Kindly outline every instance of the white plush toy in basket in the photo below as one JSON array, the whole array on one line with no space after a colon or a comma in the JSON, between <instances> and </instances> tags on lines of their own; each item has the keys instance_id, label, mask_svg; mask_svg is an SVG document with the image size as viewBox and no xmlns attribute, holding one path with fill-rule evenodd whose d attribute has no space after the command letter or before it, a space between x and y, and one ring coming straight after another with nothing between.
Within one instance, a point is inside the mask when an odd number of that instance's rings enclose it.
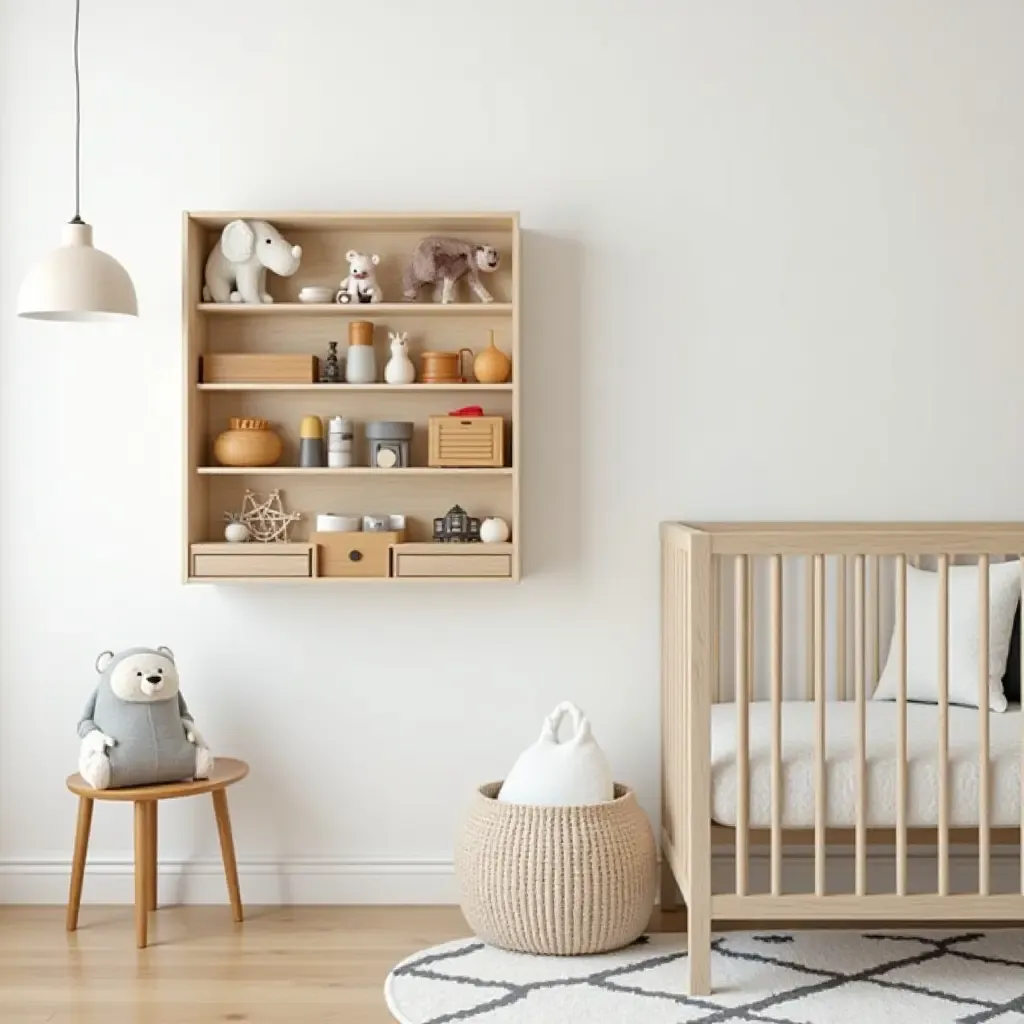
<instances>
[{"instance_id":1,"label":"white plush toy in basket","mask_svg":"<svg viewBox=\"0 0 1024 1024\"><path fill-rule=\"evenodd\" d=\"M565 702L558 705L544 722L539 739L519 756L501 788L498 797L499 802L538 806L583 806L614 800L614 785L609 764L602 750L593 737L588 719L575 704ZM565 715L571 716L573 733L566 741L559 740L559 730Z\"/></svg>"}]
</instances>

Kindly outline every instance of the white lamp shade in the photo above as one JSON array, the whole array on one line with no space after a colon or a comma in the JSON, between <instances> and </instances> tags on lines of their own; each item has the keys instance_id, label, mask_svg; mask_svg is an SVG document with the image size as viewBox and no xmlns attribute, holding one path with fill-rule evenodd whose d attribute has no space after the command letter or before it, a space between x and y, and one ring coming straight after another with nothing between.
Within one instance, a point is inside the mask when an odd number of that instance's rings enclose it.
<instances>
[{"instance_id":1,"label":"white lamp shade","mask_svg":"<svg viewBox=\"0 0 1024 1024\"><path fill-rule=\"evenodd\" d=\"M64 228L62 245L45 255L31 270L23 282L18 298L17 311L19 316L32 319L62 321L101 321L138 316L136 293L131 278L118 261L108 254L92 246L92 227L84 223L68 223Z\"/></svg>"}]
</instances>

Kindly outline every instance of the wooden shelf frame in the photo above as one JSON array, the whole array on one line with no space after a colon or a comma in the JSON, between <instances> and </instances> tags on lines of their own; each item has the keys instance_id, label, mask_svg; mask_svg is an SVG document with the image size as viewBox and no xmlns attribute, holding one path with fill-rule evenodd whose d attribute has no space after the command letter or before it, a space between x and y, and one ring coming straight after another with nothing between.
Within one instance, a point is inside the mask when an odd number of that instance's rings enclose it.
<instances>
[{"instance_id":1,"label":"wooden shelf frame","mask_svg":"<svg viewBox=\"0 0 1024 1024\"><path fill-rule=\"evenodd\" d=\"M383 582L387 584L518 581L521 575L520 417L521 341L520 337L521 239L517 213L347 213L300 211L209 211L183 214L183 274L184 534L182 546L183 579L189 583L309 583ZM510 578L395 578L384 580L354 578L191 578L190 544L221 539L222 512L233 509L247 486L262 493L280 486L287 506L305 512L296 540L312 529L315 511L407 512L419 526L416 540L427 540L429 520L457 502L474 515L503 515L512 527ZM293 444L296 412L324 414L336 399L339 414L354 415L358 422L374 417L376 399L381 399L379 418L408 418L420 425L426 418L468 404L486 404L489 392L511 429L510 460L506 467L445 469L419 465L394 471L361 466L342 469L283 466L242 468L212 465L211 445L225 415L278 415ZM377 324L378 364L382 369L386 329L409 330L422 348L486 347L489 329L497 330L500 346L512 356L513 380L505 384L336 385L277 383L204 384L198 381L200 354L221 351L322 351L325 337L344 340L347 323L357 317ZM394 295L399 263L419 237L442 232L499 245L503 266L488 285L496 302L389 302L358 306L294 302L300 285L327 285L344 272L343 253L348 248L382 252L389 270L384 295ZM268 284L277 301L259 306L200 302L205 262L224 225L236 218L268 220L304 248L303 263L294 279L269 278Z\"/></svg>"},{"instance_id":2,"label":"wooden shelf frame","mask_svg":"<svg viewBox=\"0 0 1024 1024\"><path fill-rule=\"evenodd\" d=\"M200 391L223 392L264 391L269 392L314 392L320 395L332 394L337 395L368 393L386 394L396 392L408 392L426 394L452 392L481 393L491 392L496 393L511 392L515 389L512 383L491 385L476 383L448 384L429 384L415 383L407 385L372 384L362 385L355 384L283 383L199 383L196 388Z\"/></svg>"},{"instance_id":3,"label":"wooden shelf frame","mask_svg":"<svg viewBox=\"0 0 1024 1024\"><path fill-rule=\"evenodd\" d=\"M422 302L365 304L356 306L333 303L306 303L278 302L260 305L237 303L208 303L202 302L197 304L198 311L203 315L262 316L330 316L369 320L409 316L439 318L470 316L498 318L512 316L512 304L503 302L487 303L453 303L445 305Z\"/></svg>"},{"instance_id":4,"label":"wooden shelf frame","mask_svg":"<svg viewBox=\"0 0 1024 1024\"><path fill-rule=\"evenodd\" d=\"M491 468L441 468L416 466L405 468L384 468L357 466L341 468L286 466L252 467L198 466L195 471L198 475L221 476L319 476L398 478L424 476L436 477L443 476L471 476L512 477L514 473L513 467Z\"/></svg>"}]
</instances>

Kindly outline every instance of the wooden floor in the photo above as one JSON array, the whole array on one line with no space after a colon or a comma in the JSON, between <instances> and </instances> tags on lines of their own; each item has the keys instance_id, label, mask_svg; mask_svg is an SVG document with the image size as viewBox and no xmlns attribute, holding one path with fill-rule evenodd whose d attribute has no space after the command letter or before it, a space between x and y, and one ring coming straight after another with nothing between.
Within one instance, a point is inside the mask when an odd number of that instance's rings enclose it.
<instances>
[{"instance_id":1,"label":"wooden floor","mask_svg":"<svg viewBox=\"0 0 1024 1024\"><path fill-rule=\"evenodd\" d=\"M307 1024L392 1024L383 999L383 983L391 966L420 949L470 934L456 907L344 907L246 908L247 922L235 926L227 906L166 908L150 916L150 948L136 950L132 907L84 907L76 934L64 931L64 907L0 907L0 1024ZM686 912L663 914L656 911L650 925L653 931L686 931Z\"/></svg>"},{"instance_id":2,"label":"wooden floor","mask_svg":"<svg viewBox=\"0 0 1024 1024\"><path fill-rule=\"evenodd\" d=\"M150 916L150 948L135 949L132 907L83 907L78 932L65 933L63 907L0 907L0 1023L5 1024L276 1024L331 1022L350 1024L386 1024L392 1020L383 1001L383 984L390 967L426 946L469 935L457 907L338 907L246 908L247 922L236 927L227 907L165 908ZM684 915L667 915L668 924L677 928Z\"/></svg>"},{"instance_id":3,"label":"wooden floor","mask_svg":"<svg viewBox=\"0 0 1024 1024\"><path fill-rule=\"evenodd\" d=\"M347 907L246 908L247 922L235 926L227 907L165 908L150 916L150 948L135 950L132 908L84 906L78 931L70 935L64 931L63 907L0 908L0 1021L4 1024L204 1024L227 1022L254 1024L299 1024L306 1021L352 1024L384 1024L391 1021L382 996L385 976L395 963L426 946L468 934L457 908Z\"/></svg>"}]
</instances>

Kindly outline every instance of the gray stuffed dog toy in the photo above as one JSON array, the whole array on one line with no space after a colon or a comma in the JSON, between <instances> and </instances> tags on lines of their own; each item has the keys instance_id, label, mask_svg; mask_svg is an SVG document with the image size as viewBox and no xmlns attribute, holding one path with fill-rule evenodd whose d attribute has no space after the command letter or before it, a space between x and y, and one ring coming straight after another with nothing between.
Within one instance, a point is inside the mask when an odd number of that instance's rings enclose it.
<instances>
[{"instance_id":1,"label":"gray stuffed dog toy","mask_svg":"<svg viewBox=\"0 0 1024 1024\"><path fill-rule=\"evenodd\" d=\"M95 669L102 676L84 711L77 730L81 740L78 770L85 781L95 789L115 788L208 778L215 761L196 727L179 688L179 678L172 651L167 646L155 649L136 647L115 654L107 650L98 656Z\"/></svg>"}]
</instances>

